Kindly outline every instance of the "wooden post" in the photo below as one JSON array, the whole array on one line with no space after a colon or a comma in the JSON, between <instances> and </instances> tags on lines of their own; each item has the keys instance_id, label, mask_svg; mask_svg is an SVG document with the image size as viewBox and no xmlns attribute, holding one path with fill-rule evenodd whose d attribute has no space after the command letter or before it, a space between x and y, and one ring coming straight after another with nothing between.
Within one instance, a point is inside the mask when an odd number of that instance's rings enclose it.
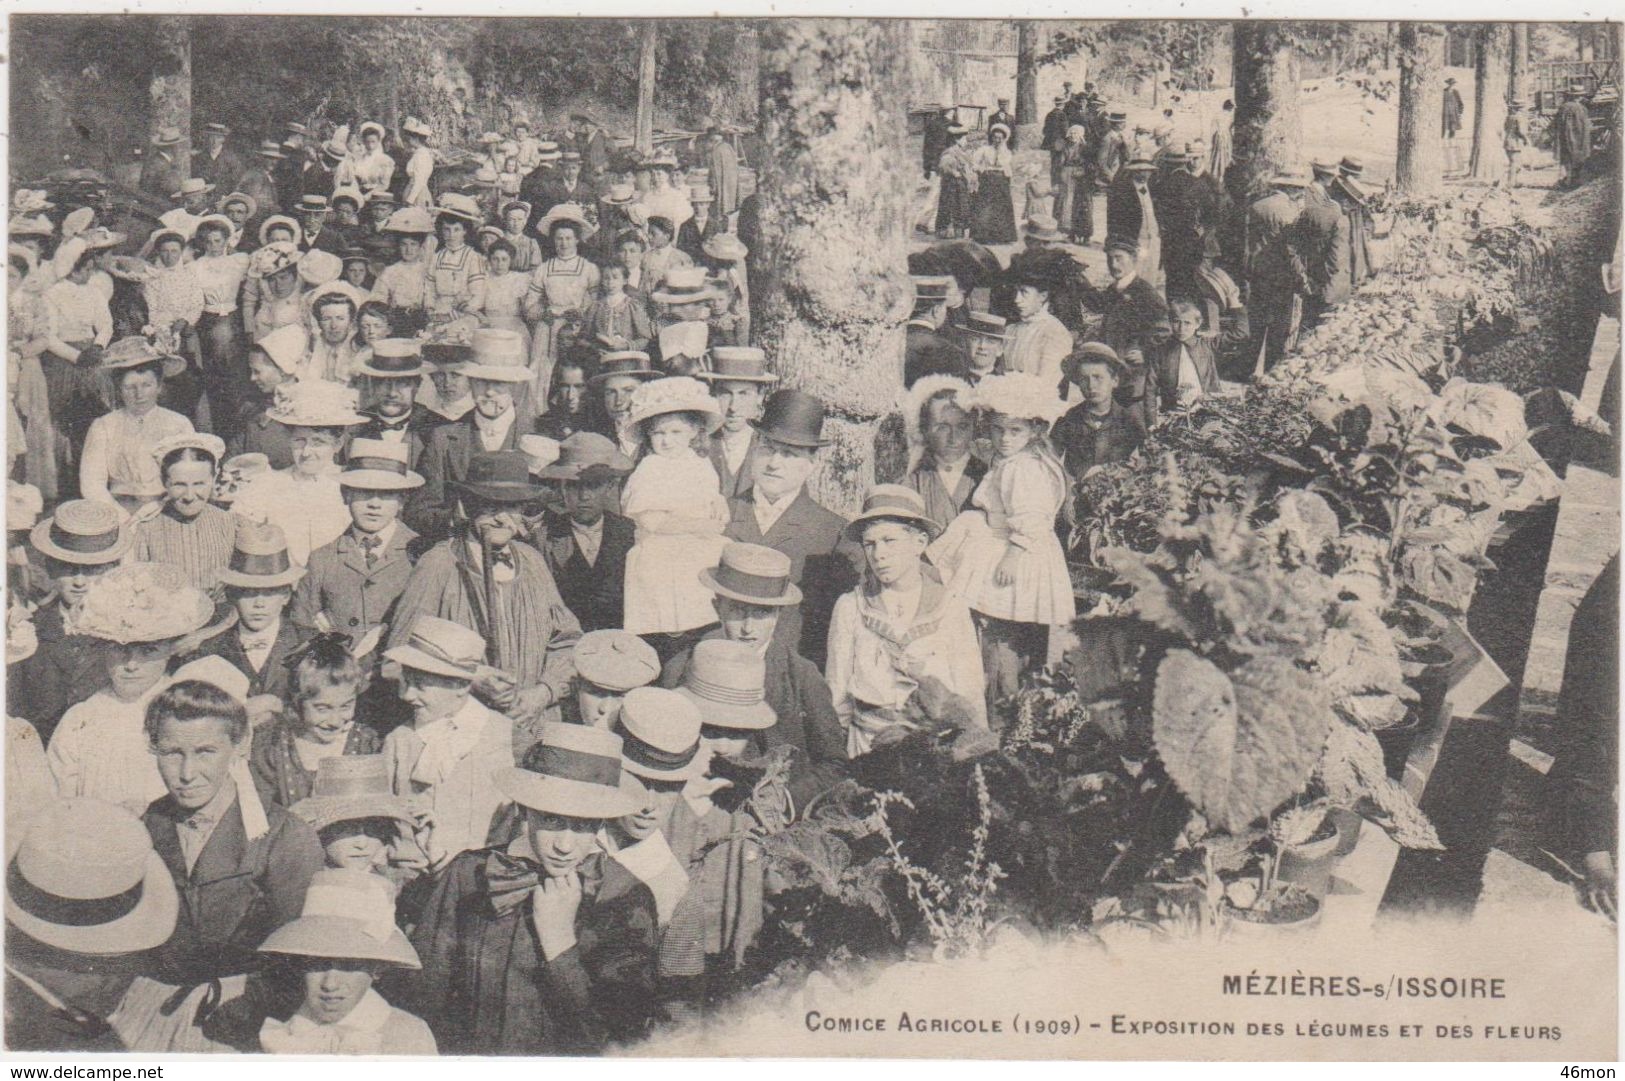
<instances>
[{"instance_id":1,"label":"wooden post","mask_svg":"<svg viewBox=\"0 0 1625 1081\"><path fill-rule=\"evenodd\" d=\"M654 148L654 96L656 76L656 57L658 41L658 21L652 17L643 21L640 47L635 142L636 149L643 154L650 154Z\"/></svg>"}]
</instances>

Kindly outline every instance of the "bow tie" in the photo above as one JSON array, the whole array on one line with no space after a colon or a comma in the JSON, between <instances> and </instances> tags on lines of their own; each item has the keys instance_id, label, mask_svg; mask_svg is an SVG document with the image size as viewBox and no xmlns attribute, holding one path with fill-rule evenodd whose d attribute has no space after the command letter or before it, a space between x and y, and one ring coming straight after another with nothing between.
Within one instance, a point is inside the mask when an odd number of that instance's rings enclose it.
<instances>
[{"instance_id":1,"label":"bow tie","mask_svg":"<svg viewBox=\"0 0 1625 1081\"><path fill-rule=\"evenodd\" d=\"M491 555L493 567L500 566L505 566L511 569L516 569L514 558L510 548L505 548L492 550Z\"/></svg>"},{"instance_id":2,"label":"bow tie","mask_svg":"<svg viewBox=\"0 0 1625 1081\"><path fill-rule=\"evenodd\" d=\"M487 890L494 911L500 917L520 905L547 876L541 865L533 860L512 856L500 848L489 852L484 869ZM578 865L576 872L580 880L584 900L595 898L602 879L603 867L599 853L589 856Z\"/></svg>"},{"instance_id":3,"label":"bow tie","mask_svg":"<svg viewBox=\"0 0 1625 1081\"><path fill-rule=\"evenodd\" d=\"M273 644L273 639L269 636L257 636L241 638L241 645L245 652L257 652L268 651Z\"/></svg>"},{"instance_id":4,"label":"bow tie","mask_svg":"<svg viewBox=\"0 0 1625 1081\"><path fill-rule=\"evenodd\" d=\"M410 420L410 416L406 416L397 421L388 421L382 418L378 418L376 424L377 429L381 431L404 431L407 427Z\"/></svg>"}]
</instances>

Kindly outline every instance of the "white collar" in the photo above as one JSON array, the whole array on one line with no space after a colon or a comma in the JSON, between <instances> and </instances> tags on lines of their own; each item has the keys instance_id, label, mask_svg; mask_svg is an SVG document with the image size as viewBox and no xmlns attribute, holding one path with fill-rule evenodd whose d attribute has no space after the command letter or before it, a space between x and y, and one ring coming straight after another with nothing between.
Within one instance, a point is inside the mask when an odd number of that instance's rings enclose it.
<instances>
[{"instance_id":1,"label":"white collar","mask_svg":"<svg viewBox=\"0 0 1625 1081\"><path fill-rule=\"evenodd\" d=\"M1119 292L1123 292L1137 279L1137 271L1131 270L1124 278L1113 283L1113 288Z\"/></svg>"},{"instance_id":2,"label":"white collar","mask_svg":"<svg viewBox=\"0 0 1625 1081\"><path fill-rule=\"evenodd\" d=\"M600 517L593 525L583 525L570 518L570 527L574 533L591 537L601 536L604 530L604 518Z\"/></svg>"},{"instance_id":3,"label":"white collar","mask_svg":"<svg viewBox=\"0 0 1625 1081\"><path fill-rule=\"evenodd\" d=\"M479 431L487 436L496 435L505 435L512 426L515 420L515 410L510 408L496 418L489 418L477 410L473 412L474 423Z\"/></svg>"},{"instance_id":4,"label":"white collar","mask_svg":"<svg viewBox=\"0 0 1625 1081\"><path fill-rule=\"evenodd\" d=\"M379 551L388 550L400 522L392 521L374 535L379 539ZM365 535L352 521L351 535L359 545L361 538Z\"/></svg>"},{"instance_id":5,"label":"white collar","mask_svg":"<svg viewBox=\"0 0 1625 1081\"><path fill-rule=\"evenodd\" d=\"M759 486L753 488L753 503L756 507L772 511L775 515L780 514L800 495L803 487L797 487L777 500L769 500L763 493Z\"/></svg>"},{"instance_id":6,"label":"white collar","mask_svg":"<svg viewBox=\"0 0 1625 1081\"><path fill-rule=\"evenodd\" d=\"M262 644L268 647L274 643L280 631L282 616L278 614L268 626L258 632L249 632L239 624L238 630L239 640L245 649L255 645Z\"/></svg>"}]
</instances>

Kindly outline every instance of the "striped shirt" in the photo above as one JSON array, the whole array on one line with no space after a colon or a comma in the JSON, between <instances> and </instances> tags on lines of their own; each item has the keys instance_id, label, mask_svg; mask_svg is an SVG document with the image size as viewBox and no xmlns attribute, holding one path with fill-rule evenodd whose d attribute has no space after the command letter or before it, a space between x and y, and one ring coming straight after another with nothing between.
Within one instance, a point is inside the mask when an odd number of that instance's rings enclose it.
<instances>
[{"instance_id":1,"label":"striped shirt","mask_svg":"<svg viewBox=\"0 0 1625 1081\"><path fill-rule=\"evenodd\" d=\"M215 587L218 572L226 566L232 552L237 520L231 512L208 504L196 518L183 519L166 503L162 512L135 525L132 558L139 561L166 563L179 567L185 574L190 584L207 591Z\"/></svg>"}]
</instances>

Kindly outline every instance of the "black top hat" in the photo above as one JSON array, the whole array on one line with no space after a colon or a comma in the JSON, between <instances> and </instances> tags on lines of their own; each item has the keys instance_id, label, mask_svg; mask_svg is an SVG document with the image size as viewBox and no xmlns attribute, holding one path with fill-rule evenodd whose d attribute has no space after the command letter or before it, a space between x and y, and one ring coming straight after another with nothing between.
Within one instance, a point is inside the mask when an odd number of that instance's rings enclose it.
<instances>
[{"instance_id":1,"label":"black top hat","mask_svg":"<svg viewBox=\"0 0 1625 1081\"><path fill-rule=\"evenodd\" d=\"M542 497L542 489L531 482L528 457L520 451L481 452L471 455L464 480L452 482L453 487L466 496L470 496L479 501L501 503L524 503L534 501Z\"/></svg>"},{"instance_id":2,"label":"black top hat","mask_svg":"<svg viewBox=\"0 0 1625 1081\"><path fill-rule=\"evenodd\" d=\"M802 447L821 447L830 442L821 435L826 412L825 404L816 397L796 389L783 389L771 394L765 403L762 416L750 423L762 434L780 443Z\"/></svg>"}]
</instances>

